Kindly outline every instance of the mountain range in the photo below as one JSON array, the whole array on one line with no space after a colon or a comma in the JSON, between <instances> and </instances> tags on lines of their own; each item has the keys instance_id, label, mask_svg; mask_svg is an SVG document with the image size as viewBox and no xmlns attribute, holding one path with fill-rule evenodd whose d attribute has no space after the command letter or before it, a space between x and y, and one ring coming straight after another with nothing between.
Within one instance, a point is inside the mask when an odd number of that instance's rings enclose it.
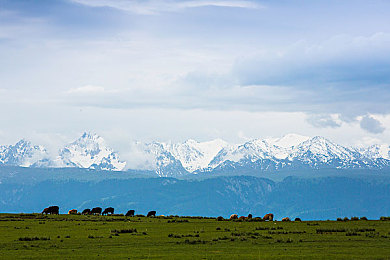
<instances>
[{"instance_id":1,"label":"mountain range","mask_svg":"<svg viewBox=\"0 0 390 260\"><path fill-rule=\"evenodd\" d=\"M253 173L262 172L276 172L284 170L315 169L385 169L390 168L390 146L383 144L373 145L365 148L347 147L340 145L320 136L310 137L293 134L288 134L280 138L256 139L240 144L230 144L220 139L206 142L198 142L194 140L188 140L182 143L166 143L162 142L142 143L138 142L128 146L132 148L132 152L137 154L137 164L126 162L120 159L120 155L107 145L102 137L91 133L85 132L76 140L60 149L56 155L50 154L42 145L35 145L28 141L23 139L13 145L6 145L0 146L0 165L7 166L16 166L42 168L63 168L70 167L114 171L122 171L128 169L151 169L160 177L178 177L192 174L217 173L248 171Z\"/></svg>"}]
</instances>

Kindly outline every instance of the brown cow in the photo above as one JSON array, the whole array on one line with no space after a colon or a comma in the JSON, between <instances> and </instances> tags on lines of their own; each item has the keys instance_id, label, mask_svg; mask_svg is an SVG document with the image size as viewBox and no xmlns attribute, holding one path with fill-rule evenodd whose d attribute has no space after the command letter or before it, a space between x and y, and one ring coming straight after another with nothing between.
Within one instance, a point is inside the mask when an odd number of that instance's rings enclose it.
<instances>
[{"instance_id":1,"label":"brown cow","mask_svg":"<svg viewBox=\"0 0 390 260\"><path fill-rule=\"evenodd\" d=\"M271 213L266 214L263 218L263 220L266 220L273 221L274 215Z\"/></svg>"},{"instance_id":2,"label":"brown cow","mask_svg":"<svg viewBox=\"0 0 390 260\"><path fill-rule=\"evenodd\" d=\"M68 214L77 214L78 213L76 209L72 209L68 211Z\"/></svg>"},{"instance_id":3,"label":"brown cow","mask_svg":"<svg viewBox=\"0 0 390 260\"><path fill-rule=\"evenodd\" d=\"M230 220L238 219L238 215L237 214L233 214L230 216Z\"/></svg>"},{"instance_id":4,"label":"brown cow","mask_svg":"<svg viewBox=\"0 0 390 260\"><path fill-rule=\"evenodd\" d=\"M247 219L248 218L244 216L240 216L238 219L238 220L242 220L242 221Z\"/></svg>"},{"instance_id":5,"label":"brown cow","mask_svg":"<svg viewBox=\"0 0 390 260\"><path fill-rule=\"evenodd\" d=\"M291 221L289 217L286 217L282 218L283 223L284 222L288 222Z\"/></svg>"}]
</instances>

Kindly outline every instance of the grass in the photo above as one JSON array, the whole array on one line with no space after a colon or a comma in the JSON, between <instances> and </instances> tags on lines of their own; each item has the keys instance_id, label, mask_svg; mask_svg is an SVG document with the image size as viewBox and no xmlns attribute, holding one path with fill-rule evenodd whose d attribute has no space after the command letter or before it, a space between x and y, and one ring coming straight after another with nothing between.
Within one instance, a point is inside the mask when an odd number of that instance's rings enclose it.
<instances>
[{"instance_id":1,"label":"grass","mask_svg":"<svg viewBox=\"0 0 390 260\"><path fill-rule=\"evenodd\" d=\"M44 216L40 214L0 214L0 259L15 259L19 258L40 259L104 258L113 259L270 259L313 259L317 258L338 259L386 259L390 254L390 223L387 219L377 220L332 221L272 222L219 221L209 218L176 217L178 216L148 218L144 217L66 215L50 216Z\"/></svg>"}]
</instances>

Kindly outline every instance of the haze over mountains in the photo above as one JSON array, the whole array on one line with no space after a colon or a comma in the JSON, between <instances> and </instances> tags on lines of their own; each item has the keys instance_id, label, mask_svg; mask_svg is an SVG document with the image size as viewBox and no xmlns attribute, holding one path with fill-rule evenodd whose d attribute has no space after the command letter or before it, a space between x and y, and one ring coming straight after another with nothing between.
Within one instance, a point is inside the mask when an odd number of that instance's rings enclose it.
<instances>
[{"instance_id":1,"label":"haze over mountains","mask_svg":"<svg viewBox=\"0 0 390 260\"><path fill-rule=\"evenodd\" d=\"M239 171L243 169L255 172L273 172L286 169L320 169L325 168L348 169L385 169L390 167L390 146L383 144L373 145L366 148L345 147L319 136L309 137L293 134L289 134L280 138L266 139L256 139L237 145L230 144L220 139L207 142L198 142L194 140L188 140L182 143L165 143L161 142L143 143L137 142L132 145L133 152L138 154L137 158L141 158L135 166L121 159L119 154L107 146L103 138L97 135L86 132L78 139L59 150L57 155L49 154L43 146L34 144L23 139L14 145L0 146L0 165L9 166L35 167L46 168L60 168L71 167L115 171L120 171L128 169L146 169L155 171L159 176L165 176L176 177L191 174Z\"/></svg>"}]
</instances>

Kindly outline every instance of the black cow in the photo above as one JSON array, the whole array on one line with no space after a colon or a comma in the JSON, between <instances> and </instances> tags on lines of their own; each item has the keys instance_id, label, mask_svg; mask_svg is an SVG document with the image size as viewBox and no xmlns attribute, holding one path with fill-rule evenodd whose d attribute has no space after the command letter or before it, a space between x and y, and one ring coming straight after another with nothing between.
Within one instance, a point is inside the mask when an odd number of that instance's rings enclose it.
<instances>
[{"instance_id":1,"label":"black cow","mask_svg":"<svg viewBox=\"0 0 390 260\"><path fill-rule=\"evenodd\" d=\"M126 214L125 216L128 216L133 217L135 214L135 210L129 210Z\"/></svg>"},{"instance_id":2,"label":"black cow","mask_svg":"<svg viewBox=\"0 0 390 260\"><path fill-rule=\"evenodd\" d=\"M301 221L301 219L299 218L295 218L294 222L295 221Z\"/></svg>"},{"instance_id":3,"label":"black cow","mask_svg":"<svg viewBox=\"0 0 390 260\"><path fill-rule=\"evenodd\" d=\"M149 211L147 215L147 217L155 216L154 217L156 216L156 211Z\"/></svg>"},{"instance_id":4,"label":"black cow","mask_svg":"<svg viewBox=\"0 0 390 260\"><path fill-rule=\"evenodd\" d=\"M91 214L91 210L89 209L84 209L82 212L83 215L90 215Z\"/></svg>"},{"instance_id":5,"label":"black cow","mask_svg":"<svg viewBox=\"0 0 390 260\"><path fill-rule=\"evenodd\" d=\"M49 206L49 207L44 209L42 212L42 214L57 214L58 216L59 212L59 207L57 206Z\"/></svg>"},{"instance_id":6,"label":"black cow","mask_svg":"<svg viewBox=\"0 0 390 260\"><path fill-rule=\"evenodd\" d=\"M102 213L102 215L105 215L112 214L110 215L114 214L114 208L110 207L106 208Z\"/></svg>"},{"instance_id":7,"label":"black cow","mask_svg":"<svg viewBox=\"0 0 390 260\"><path fill-rule=\"evenodd\" d=\"M91 212L92 215L96 215L94 214L100 215L102 212L102 208L100 207L96 207L92 209Z\"/></svg>"}]
</instances>

